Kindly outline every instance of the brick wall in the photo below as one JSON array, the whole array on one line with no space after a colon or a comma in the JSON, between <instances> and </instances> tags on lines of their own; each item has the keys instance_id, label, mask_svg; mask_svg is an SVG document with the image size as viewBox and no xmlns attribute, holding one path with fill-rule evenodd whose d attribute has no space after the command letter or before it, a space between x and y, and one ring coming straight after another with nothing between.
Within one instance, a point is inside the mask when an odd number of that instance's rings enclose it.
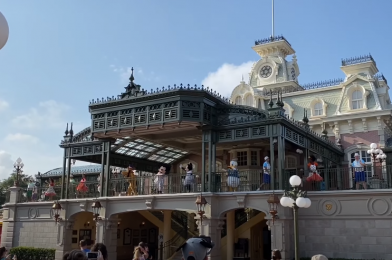
<instances>
[{"instance_id":1,"label":"brick wall","mask_svg":"<svg viewBox=\"0 0 392 260\"><path fill-rule=\"evenodd\" d=\"M40 221L36 220L34 221L21 221L15 222L14 231L13 246L24 246L40 248L56 248L57 234L58 230L55 221L42 220Z\"/></svg>"},{"instance_id":2,"label":"brick wall","mask_svg":"<svg viewBox=\"0 0 392 260\"><path fill-rule=\"evenodd\" d=\"M368 146L372 143L378 143L380 140L380 138L377 130L373 131L365 132L360 132L352 134L341 134L341 143L344 149L348 148L352 145L362 143Z\"/></svg>"}]
</instances>

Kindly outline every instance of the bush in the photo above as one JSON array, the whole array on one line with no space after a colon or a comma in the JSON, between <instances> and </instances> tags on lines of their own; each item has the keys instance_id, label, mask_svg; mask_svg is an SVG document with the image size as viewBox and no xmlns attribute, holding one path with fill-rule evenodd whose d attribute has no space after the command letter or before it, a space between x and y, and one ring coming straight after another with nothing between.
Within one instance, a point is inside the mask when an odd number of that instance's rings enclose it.
<instances>
[{"instance_id":1,"label":"bush","mask_svg":"<svg viewBox=\"0 0 392 260\"><path fill-rule=\"evenodd\" d=\"M55 258L55 249L38 248L30 247L15 247L10 250L10 254L13 256L16 255L18 260L54 260Z\"/></svg>"}]
</instances>

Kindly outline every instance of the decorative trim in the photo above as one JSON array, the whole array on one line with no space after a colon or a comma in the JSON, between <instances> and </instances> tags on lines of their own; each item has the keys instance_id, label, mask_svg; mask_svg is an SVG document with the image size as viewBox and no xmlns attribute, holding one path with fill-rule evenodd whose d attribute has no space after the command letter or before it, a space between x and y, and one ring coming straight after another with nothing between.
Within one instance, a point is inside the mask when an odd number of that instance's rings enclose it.
<instances>
[{"instance_id":1,"label":"decorative trim","mask_svg":"<svg viewBox=\"0 0 392 260\"><path fill-rule=\"evenodd\" d=\"M363 132L368 132L368 126L367 128L366 118L362 118L363 130Z\"/></svg>"},{"instance_id":2,"label":"decorative trim","mask_svg":"<svg viewBox=\"0 0 392 260\"><path fill-rule=\"evenodd\" d=\"M145 201L146 209L151 210L155 207L154 206L155 197L150 198L152 199L148 199Z\"/></svg>"},{"instance_id":3,"label":"decorative trim","mask_svg":"<svg viewBox=\"0 0 392 260\"><path fill-rule=\"evenodd\" d=\"M312 100L310 104L311 112L311 117L312 119L317 118L324 117L328 116L326 114L326 110L328 105L323 99L319 98L316 98ZM315 105L319 103L321 103L322 107L322 115L315 115Z\"/></svg>"},{"instance_id":4,"label":"decorative trim","mask_svg":"<svg viewBox=\"0 0 392 260\"><path fill-rule=\"evenodd\" d=\"M367 110L367 98L370 93L369 91L365 90L365 88L363 86L359 85L355 82L347 89L346 94L346 95L348 99L348 110L351 112L365 110ZM362 94L362 101L363 103L362 108L354 109L352 107L352 96L355 91L360 91Z\"/></svg>"},{"instance_id":5,"label":"decorative trim","mask_svg":"<svg viewBox=\"0 0 392 260\"><path fill-rule=\"evenodd\" d=\"M239 207L244 208L245 208L246 202L246 195L240 195L236 196L236 199Z\"/></svg>"},{"instance_id":6,"label":"decorative trim","mask_svg":"<svg viewBox=\"0 0 392 260\"><path fill-rule=\"evenodd\" d=\"M286 111L288 111L288 114L290 118L293 118L294 109L286 102L285 101L283 109Z\"/></svg>"}]
</instances>

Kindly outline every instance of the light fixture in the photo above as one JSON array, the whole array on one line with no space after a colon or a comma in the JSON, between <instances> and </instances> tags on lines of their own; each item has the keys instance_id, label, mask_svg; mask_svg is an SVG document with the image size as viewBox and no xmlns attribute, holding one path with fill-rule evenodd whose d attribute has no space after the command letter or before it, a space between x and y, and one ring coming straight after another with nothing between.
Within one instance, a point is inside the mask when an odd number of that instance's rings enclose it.
<instances>
[{"instance_id":1,"label":"light fixture","mask_svg":"<svg viewBox=\"0 0 392 260\"><path fill-rule=\"evenodd\" d=\"M200 221L202 227L202 222L204 215L205 211L205 207L207 203L206 199L202 196L202 193L201 195L197 197L196 202L195 202L197 206L198 214L200 217Z\"/></svg>"},{"instance_id":2,"label":"light fixture","mask_svg":"<svg viewBox=\"0 0 392 260\"><path fill-rule=\"evenodd\" d=\"M7 21L1 12L0 13L0 49L2 49L4 47L8 40L9 34L9 27Z\"/></svg>"},{"instance_id":3,"label":"light fixture","mask_svg":"<svg viewBox=\"0 0 392 260\"><path fill-rule=\"evenodd\" d=\"M273 144L276 144L277 143L277 139L275 137L273 140Z\"/></svg>"},{"instance_id":4,"label":"light fixture","mask_svg":"<svg viewBox=\"0 0 392 260\"><path fill-rule=\"evenodd\" d=\"M14 186L17 187L18 187L19 183L19 174L23 172L22 170L24 166L24 163L23 163L21 158L18 158L14 164L13 166L14 166L16 173L16 180L14 182Z\"/></svg>"},{"instance_id":5,"label":"light fixture","mask_svg":"<svg viewBox=\"0 0 392 260\"><path fill-rule=\"evenodd\" d=\"M273 192L273 194L268 197L267 202L269 206L269 212L272 218L272 222L274 225L274 222L277 217L278 212L277 210L278 206L280 203L280 201L277 195Z\"/></svg>"},{"instance_id":6,"label":"light fixture","mask_svg":"<svg viewBox=\"0 0 392 260\"><path fill-rule=\"evenodd\" d=\"M290 176L289 182L293 189L289 191L285 191L283 195L280 200L280 204L284 207L289 207L293 209L294 221L294 225L295 247L295 260L299 260L299 242L298 219L298 208L308 208L311 206L311 202L309 198L307 198L307 191L301 191L299 188L302 182L301 178L296 175Z\"/></svg>"},{"instance_id":7,"label":"light fixture","mask_svg":"<svg viewBox=\"0 0 392 260\"><path fill-rule=\"evenodd\" d=\"M52 207L53 215L56 223L60 222L63 219L59 217L61 216L60 215L62 208L59 202L58 201L54 202L54 203Z\"/></svg>"},{"instance_id":8,"label":"light fixture","mask_svg":"<svg viewBox=\"0 0 392 260\"><path fill-rule=\"evenodd\" d=\"M367 151L368 154L371 155L373 162L376 162L378 159L381 164L387 157L387 156L383 151L382 149L377 149L377 147L378 147L376 143L371 143L370 146L370 150Z\"/></svg>"},{"instance_id":9,"label":"light fixture","mask_svg":"<svg viewBox=\"0 0 392 260\"><path fill-rule=\"evenodd\" d=\"M298 149L295 151L299 154L303 154L303 150L299 149Z\"/></svg>"},{"instance_id":10,"label":"light fixture","mask_svg":"<svg viewBox=\"0 0 392 260\"><path fill-rule=\"evenodd\" d=\"M100 211L102 207L101 203L97 200L96 200L92 203L93 217L94 221L102 220L102 218L100 216Z\"/></svg>"},{"instance_id":11,"label":"light fixture","mask_svg":"<svg viewBox=\"0 0 392 260\"><path fill-rule=\"evenodd\" d=\"M142 224L139 225L140 228L143 228L145 226L145 222L144 221L140 223Z\"/></svg>"}]
</instances>

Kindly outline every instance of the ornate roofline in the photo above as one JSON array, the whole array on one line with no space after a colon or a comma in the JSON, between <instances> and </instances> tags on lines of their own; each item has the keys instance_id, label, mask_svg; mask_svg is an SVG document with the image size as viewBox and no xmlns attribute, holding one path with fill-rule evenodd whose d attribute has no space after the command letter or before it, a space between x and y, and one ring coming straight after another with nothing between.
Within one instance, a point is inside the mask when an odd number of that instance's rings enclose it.
<instances>
[{"instance_id":1,"label":"ornate roofline","mask_svg":"<svg viewBox=\"0 0 392 260\"><path fill-rule=\"evenodd\" d=\"M354 57L350 58L342 59L341 64L342 62L342 66L348 66L357 64L362 63L369 62L373 62L376 66L376 63L371 54L367 54L369 55L363 55L358 57Z\"/></svg>"},{"instance_id":2,"label":"ornate roofline","mask_svg":"<svg viewBox=\"0 0 392 260\"><path fill-rule=\"evenodd\" d=\"M286 41L291 47L291 45L284 36L280 35L281 36L273 36L275 37L270 36L270 37L258 40L255 41L255 45L261 45L266 44L277 41Z\"/></svg>"}]
</instances>

